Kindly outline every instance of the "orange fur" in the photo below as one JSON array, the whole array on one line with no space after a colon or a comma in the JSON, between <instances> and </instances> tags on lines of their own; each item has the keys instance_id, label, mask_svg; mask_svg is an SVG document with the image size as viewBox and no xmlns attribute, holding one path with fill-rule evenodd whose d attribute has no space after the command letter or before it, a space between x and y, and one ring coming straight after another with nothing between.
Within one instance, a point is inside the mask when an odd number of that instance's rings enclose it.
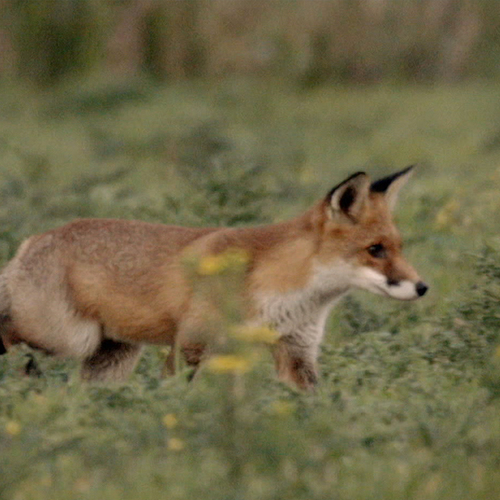
<instances>
[{"instance_id":1,"label":"orange fur","mask_svg":"<svg viewBox=\"0 0 500 500\"><path fill-rule=\"evenodd\" d=\"M400 186L409 173L407 169L385 183L371 185L366 174L359 173L340 184L325 198L301 216L283 223L244 228L187 228L133 221L102 219L78 220L27 240L0 274L0 329L5 346L21 341L51 353L83 358L83 379L98 380L123 378L133 367L142 343L179 345L190 365L196 366L205 354L203 336L193 339L192 332L201 331L209 313L207 306L194 297L183 263L183 256L190 252L201 256L220 253L228 249L244 249L250 260L244 286L247 319L272 325L279 331L280 339L274 351L279 377L303 388L311 388L317 380L316 359L327 313L333 302L352 287L362 288L404 299L418 298L426 289L415 271L402 257L400 237L392 221L390 210ZM374 254L373 245L383 245L384 257ZM173 350L165 371L173 372Z\"/></svg>"}]
</instances>

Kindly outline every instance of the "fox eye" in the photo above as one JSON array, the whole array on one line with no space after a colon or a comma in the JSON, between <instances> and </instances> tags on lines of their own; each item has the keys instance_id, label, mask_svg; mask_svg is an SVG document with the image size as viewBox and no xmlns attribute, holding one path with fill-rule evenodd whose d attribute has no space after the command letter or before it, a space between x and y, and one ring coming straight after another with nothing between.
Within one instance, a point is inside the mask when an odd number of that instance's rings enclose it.
<instances>
[{"instance_id":1,"label":"fox eye","mask_svg":"<svg viewBox=\"0 0 500 500\"><path fill-rule=\"evenodd\" d=\"M382 259L387 257L387 253L385 248L384 245L380 244L374 244L367 248L368 253L373 257L375 258Z\"/></svg>"}]
</instances>

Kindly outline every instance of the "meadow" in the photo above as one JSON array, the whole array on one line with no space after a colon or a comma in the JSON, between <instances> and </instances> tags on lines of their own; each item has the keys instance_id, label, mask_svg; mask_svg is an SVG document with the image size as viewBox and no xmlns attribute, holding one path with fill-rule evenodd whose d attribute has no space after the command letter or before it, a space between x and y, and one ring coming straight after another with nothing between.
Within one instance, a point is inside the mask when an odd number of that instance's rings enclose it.
<instances>
[{"instance_id":1,"label":"meadow","mask_svg":"<svg viewBox=\"0 0 500 500\"><path fill-rule=\"evenodd\" d=\"M279 80L249 80L235 77L214 82L194 81L161 85L141 80L116 83L99 79L77 80L43 92L7 82L0 83L0 263L6 263L24 238L79 217L119 217L188 225L244 225L282 220L300 213L350 173L364 169L377 178L417 162L419 166L400 198L396 219L406 242L405 254L432 288L419 303L399 303L357 292L344 299L332 314L320 359L321 377L316 394L304 394L277 382L268 350L257 346L239 345L236 359L250 348L261 354L251 365L213 366L189 384L183 367L176 377L160 378L167 350L148 346L129 382L117 385L83 385L74 362L34 354L43 374L28 378L22 373L30 350L21 346L0 359L0 499L28 500L99 499L337 499L487 499L500 497L500 308L500 242L497 229L500 225L500 86L480 81L449 85L318 86L306 91ZM217 277L217 290L231 289L231 274Z\"/></svg>"}]
</instances>

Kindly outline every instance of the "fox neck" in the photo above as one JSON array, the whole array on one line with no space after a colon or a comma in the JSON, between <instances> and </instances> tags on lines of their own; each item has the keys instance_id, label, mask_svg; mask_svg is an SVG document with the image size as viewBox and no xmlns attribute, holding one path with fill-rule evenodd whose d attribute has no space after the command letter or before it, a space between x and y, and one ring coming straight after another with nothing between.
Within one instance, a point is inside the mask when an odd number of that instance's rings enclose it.
<instances>
[{"instance_id":1,"label":"fox neck","mask_svg":"<svg viewBox=\"0 0 500 500\"><path fill-rule=\"evenodd\" d=\"M270 325L278 331L281 337L287 337L288 341L300 347L307 347L316 350L321 342L324 334L326 320L331 309L342 296L349 291L348 277L345 272L345 267L340 263L334 268L330 267L327 269L320 265L314 264L312 273L305 287L285 292L267 291L259 294L257 298L258 308L258 321Z\"/></svg>"},{"instance_id":2,"label":"fox neck","mask_svg":"<svg viewBox=\"0 0 500 500\"><path fill-rule=\"evenodd\" d=\"M323 265L318 258L318 250L321 245L323 226L320 207L314 207L300 217L281 223L235 231L238 238L244 239L245 247L251 249L254 259L249 279L250 289L254 291L264 291L275 294L302 293L313 297L316 302L327 303L346 292L352 283L352 275L349 264L341 258Z\"/></svg>"},{"instance_id":3,"label":"fox neck","mask_svg":"<svg viewBox=\"0 0 500 500\"><path fill-rule=\"evenodd\" d=\"M281 233L286 235L284 241L277 242L269 251L263 267L257 266L253 278L257 278L258 285L254 296L258 320L275 328L280 334L296 345L317 349L323 337L327 318L329 313L338 300L350 290L352 282L351 266L340 258L334 263L322 264L317 257L318 241L316 240L317 230L309 212Z\"/></svg>"}]
</instances>

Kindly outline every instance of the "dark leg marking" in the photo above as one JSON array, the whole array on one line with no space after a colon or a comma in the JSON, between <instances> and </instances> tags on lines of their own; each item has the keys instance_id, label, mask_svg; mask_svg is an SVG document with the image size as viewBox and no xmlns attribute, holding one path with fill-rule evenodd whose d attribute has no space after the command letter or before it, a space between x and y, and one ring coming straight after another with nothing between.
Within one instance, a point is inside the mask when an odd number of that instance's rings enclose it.
<instances>
[{"instance_id":1,"label":"dark leg marking","mask_svg":"<svg viewBox=\"0 0 500 500\"><path fill-rule=\"evenodd\" d=\"M0 332L2 332L7 333L12 325L12 322L10 316L5 314L0 314ZM0 333L0 355L7 353L7 349L4 342L3 337Z\"/></svg>"},{"instance_id":2,"label":"dark leg marking","mask_svg":"<svg viewBox=\"0 0 500 500\"><path fill-rule=\"evenodd\" d=\"M194 379L197 372L200 364L204 357L206 350L206 344L197 343L195 344L189 344L181 348L184 356L186 363L192 370L188 376L188 381L192 381Z\"/></svg>"},{"instance_id":3,"label":"dark leg marking","mask_svg":"<svg viewBox=\"0 0 500 500\"><path fill-rule=\"evenodd\" d=\"M289 342L289 339L281 339L273 349L273 353L275 360L279 378L284 382L291 383L304 390L313 390L317 383L318 378L315 360L311 358L307 348L302 347Z\"/></svg>"},{"instance_id":4,"label":"dark leg marking","mask_svg":"<svg viewBox=\"0 0 500 500\"><path fill-rule=\"evenodd\" d=\"M291 374L293 379L298 386L303 389L311 389L315 387L317 383L318 379L317 374L315 369L312 365L301 358L295 358L291 360Z\"/></svg>"},{"instance_id":5,"label":"dark leg marking","mask_svg":"<svg viewBox=\"0 0 500 500\"><path fill-rule=\"evenodd\" d=\"M87 381L124 380L133 369L140 353L140 346L123 342L119 342L109 339L104 339L95 353L91 356L84 360L82 371L82 378Z\"/></svg>"},{"instance_id":6,"label":"dark leg marking","mask_svg":"<svg viewBox=\"0 0 500 500\"><path fill-rule=\"evenodd\" d=\"M27 357L28 357L28 361L26 365L25 366L24 371L26 375L31 377L40 378L43 374L36 361L34 356L32 354L28 354Z\"/></svg>"}]
</instances>

